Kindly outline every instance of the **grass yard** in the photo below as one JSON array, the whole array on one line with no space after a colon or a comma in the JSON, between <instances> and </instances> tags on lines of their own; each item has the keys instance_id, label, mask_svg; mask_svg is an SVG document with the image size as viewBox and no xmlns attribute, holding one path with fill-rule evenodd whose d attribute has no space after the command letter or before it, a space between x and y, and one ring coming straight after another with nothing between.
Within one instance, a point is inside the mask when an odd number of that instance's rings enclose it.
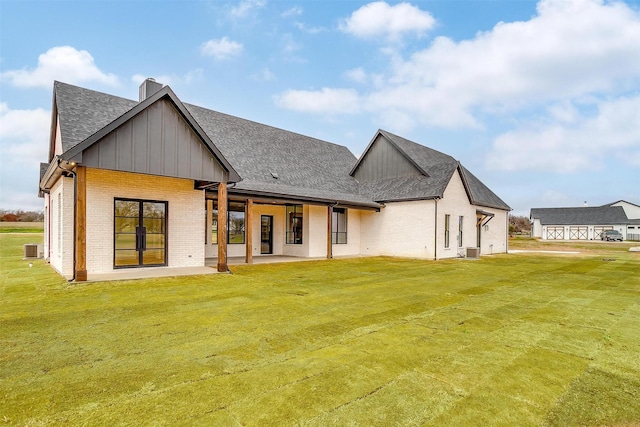
<instances>
[{"instance_id":1,"label":"grass yard","mask_svg":"<svg viewBox=\"0 0 640 427\"><path fill-rule=\"evenodd\" d=\"M389 426L640 426L640 253L628 253L628 244L592 243L584 254L560 256L528 254L485 257L480 260L423 261L387 258L371 258L233 267L233 274L85 284L67 283L40 259L31 268L21 259L23 243L31 242L32 236L0 234L0 420L10 425L62 425ZM513 243L524 248L536 248L534 242L523 240Z\"/></svg>"},{"instance_id":2,"label":"grass yard","mask_svg":"<svg viewBox=\"0 0 640 427\"><path fill-rule=\"evenodd\" d=\"M4 222L0 222L0 233L43 233L44 229L44 222L6 222L2 221Z\"/></svg>"}]
</instances>

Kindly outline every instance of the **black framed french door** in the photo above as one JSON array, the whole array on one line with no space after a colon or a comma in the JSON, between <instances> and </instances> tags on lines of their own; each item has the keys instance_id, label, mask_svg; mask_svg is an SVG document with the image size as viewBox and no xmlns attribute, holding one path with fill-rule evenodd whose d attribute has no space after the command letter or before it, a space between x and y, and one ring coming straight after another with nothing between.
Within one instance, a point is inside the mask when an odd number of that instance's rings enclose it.
<instances>
[{"instance_id":1,"label":"black framed french door","mask_svg":"<svg viewBox=\"0 0 640 427\"><path fill-rule=\"evenodd\" d=\"M261 254L273 254L273 216L267 215L261 215Z\"/></svg>"},{"instance_id":2,"label":"black framed french door","mask_svg":"<svg viewBox=\"0 0 640 427\"><path fill-rule=\"evenodd\" d=\"M157 266L167 266L167 219L168 203L164 201L155 201L136 199L115 199L114 204L114 268Z\"/></svg>"}]
</instances>

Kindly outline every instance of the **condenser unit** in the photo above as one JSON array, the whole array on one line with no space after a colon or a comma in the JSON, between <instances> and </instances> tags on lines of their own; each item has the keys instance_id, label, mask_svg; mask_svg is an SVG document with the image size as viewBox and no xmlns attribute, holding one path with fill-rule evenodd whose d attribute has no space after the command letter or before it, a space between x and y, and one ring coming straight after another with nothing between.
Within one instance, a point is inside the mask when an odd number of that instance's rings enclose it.
<instances>
[{"instance_id":1,"label":"condenser unit","mask_svg":"<svg viewBox=\"0 0 640 427\"><path fill-rule=\"evenodd\" d=\"M467 247L466 250L466 257L469 258L479 258L480 254L480 248L476 247Z\"/></svg>"},{"instance_id":2,"label":"condenser unit","mask_svg":"<svg viewBox=\"0 0 640 427\"><path fill-rule=\"evenodd\" d=\"M24 244L24 257L25 259L32 258L43 258L44 252L44 246L41 244Z\"/></svg>"}]
</instances>

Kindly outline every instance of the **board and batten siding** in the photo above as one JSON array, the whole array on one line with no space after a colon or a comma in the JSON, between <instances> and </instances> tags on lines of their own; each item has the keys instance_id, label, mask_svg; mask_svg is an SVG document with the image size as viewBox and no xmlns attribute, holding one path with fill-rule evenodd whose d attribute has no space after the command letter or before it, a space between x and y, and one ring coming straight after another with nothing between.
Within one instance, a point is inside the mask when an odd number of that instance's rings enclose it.
<instances>
[{"instance_id":1,"label":"board and batten siding","mask_svg":"<svg viewBox=\"0 0 640 427\"><path fill-rule=\"evenodd\" d=\"M153 104L93 145L84 151L82 159L82 166L105 169L215 182L227 182L228 173L211 153L200 138L169 101L161 100Z\"/></svg>"},{"instance_id":2,"label":"board and batten siding","mask_svg":"<svg viewBox=\"0 0 640 427\"><path fill-rule=\"evenodd\" d=\"M392 144L385 138L381 135L378 135L366 155L358 166L353 175L358 181L365 182L401 177L422 175L419 170Z\"/></svg>"}]
</instances>

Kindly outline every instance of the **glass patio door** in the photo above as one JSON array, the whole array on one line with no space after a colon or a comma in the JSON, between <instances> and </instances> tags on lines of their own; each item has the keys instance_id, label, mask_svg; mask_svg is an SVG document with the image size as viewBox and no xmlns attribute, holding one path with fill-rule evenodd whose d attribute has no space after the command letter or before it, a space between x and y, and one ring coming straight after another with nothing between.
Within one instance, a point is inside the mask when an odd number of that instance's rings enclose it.
<instances>
[{"instance_id":1,"label":"glass patio door","mask_svg":"<svg viewBox=\"0 0 640 427\"><path fill-rule=\"evenodd\" d=\"M114 207L114 268L128 267L161 266L167 265L166 254L166 230L167 202L124 199L116 199Z\"/></svg>"},{"instance_id":2,"label":"glass patio door","mask_svg":"<svg viewBox=\"0 0 640 427\"><path fill-rule=\"evenodd\" d=\"M273 254L273 216L267 215L261 215L261 254Z\"/></svg>"}]
</instances>

